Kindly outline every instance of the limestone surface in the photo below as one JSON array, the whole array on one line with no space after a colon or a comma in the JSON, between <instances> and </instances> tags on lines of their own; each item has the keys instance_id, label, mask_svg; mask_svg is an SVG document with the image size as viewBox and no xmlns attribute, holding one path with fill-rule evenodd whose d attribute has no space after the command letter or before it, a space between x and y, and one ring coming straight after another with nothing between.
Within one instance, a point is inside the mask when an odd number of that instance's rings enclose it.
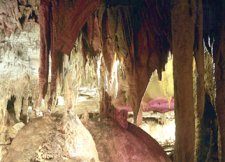
<instances>
[{"instance_id":1,"label":"limestone surface","mask_svg":"<svg viewBox=\"0 0 225 162\"><path fill-rule=\"evenodd\" d=\"M17 135L10 146L7 155L3 158L3 162L66 162L75 162L79 161L84 162L98 162L98 154L93 140L91 135L76 116L70 113L65 115L59 114L55 114L50 116L46 116L41 118L37 118L28 123Z\"/></svg>"}]
</instances>

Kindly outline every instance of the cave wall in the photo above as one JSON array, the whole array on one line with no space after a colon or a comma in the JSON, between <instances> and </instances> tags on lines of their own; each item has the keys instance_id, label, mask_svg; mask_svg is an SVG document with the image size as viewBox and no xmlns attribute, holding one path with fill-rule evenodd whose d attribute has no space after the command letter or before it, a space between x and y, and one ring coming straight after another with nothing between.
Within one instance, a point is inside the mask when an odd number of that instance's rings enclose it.
<instances>
[{"instance_id":1,"label":"cave wall","mask_svg":"<svg viewBox=\"0 0 225 162\"><path fill-rule=\"evenodd\" d=\"M0 41L4 40L5 35L6 36L9 36L16 31L27 30L31 29L34 23L34 22L38 22L40 0L1 0L0 3Z\"/></svg>"},{"instance_id":2,"label":"cave wall","mask_svg":"<svg viewBox=\"0 0 225 162\"><path fill-rule=\"evenodd\" d=\"M0 103L0 153L0 159L2 158L1 156L5 153L10 142L11 135L12 134L8 131L12 129L16 122L23 120L25 123L27 119L28 107L32 105L38 97L38 79L39 57L39 52L40 48L39 43L40 42L39 35L39 24L33 24L29 31L24 31L12 33L11 36L1 37L0 48ZM13 95L16 99L12 108L7 110L7 104ZM31 96L30 101L28 100Z\"/></svg>"},{"instance_id":3,"label":"cave wall","mask_svg":"<svg viewBox=\"0 0 225 162\"><path fill-rule=\"evenodd\" d=\"M24 125L21 120L26 123L28 119L29 108L38 97L38 86L37 88L38 80L39 56L40 43L39 32L39 26L37 22L38 9L38 1L34 0L29 1L1 0L0 3L0 90L0 139L0 162L3 155L7 153L7 149L18 130L22 128Z\"/></svg>"},{"instance_id":4,"label":"cave wall","mask_svg":"<svg viewBox=\"0 0 225 162\"><path fill-rule=\"evenodd\" d=\"M30 95L36 96L35 91L31 90L35 87L36 82L38 78L39 55L40 43L39 32L40 32L37 18L39 11L38 12L39 6L38 1L34 0L28 1L20 1L12 0L8 1L2 0L0 2L0 64L1 86L2 90L0 93L1 99L9 99L12 94L21 98L24 94L28 97ZM15 81L18 84L15 87ZM8 78L8 81L4 80ZM22 99L18 99L17 103L18 101Z\"/></svg>"},{"instance_id":5,"label":"cave wall","mask_svg":"<svg viewBox=\"0 0 225 162\"><path fill-rule=\"evenodd\" d=\"M223 21L221 28L221 29L219 32L220 36L219 37L220 42L218 42L218 47L216 53L216 57L214 58L215 66L216 85L216 109L218 117L219 127L220 138L221 144L221 157L223 162L225 161L225 124L224 125L225 121L224 115L225 117L225 111L224 107L225 103L225 88L224 83L225 85L225 80L224 75L225 77L224 68L224 63L225 49L224 45L225 41L225 22ZM223 9L223 14L222 16L224 21L225 15L225 13ZM225 8L225 4L224 4L223 8L224 9Z\"/></svg>"}]
</instances>

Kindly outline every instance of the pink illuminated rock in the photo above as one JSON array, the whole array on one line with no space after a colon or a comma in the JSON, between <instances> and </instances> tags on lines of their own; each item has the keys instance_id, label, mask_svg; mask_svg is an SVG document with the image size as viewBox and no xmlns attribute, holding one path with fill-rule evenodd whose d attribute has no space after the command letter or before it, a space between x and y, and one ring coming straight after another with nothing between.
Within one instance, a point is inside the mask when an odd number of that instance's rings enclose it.
<instances>
[{"instance_id":1,"label":"pink illuminated rock","mask_svg":"<svg viewBox=\"0 0 225 162\"><path fill-rule=\"evenodd\" d=\"M116 106L116 109L120 110L118 111L125 110L129 112L133 110L132 109L130 105L118 105L120 106Z\"/></svg>"},{"instance_id":2,"label":"pink illuminated rock","mask_svg":"<svg viewBox=\"0 0 225 162\"><path fill-rule=\"evenodd\" d=\"M143 107L143 111L154 111L163 113L174 110L174 99L171 99L169 104L169 100L168 100L164 98L158 98L153 100L152 100L148 102L147 106Z\"/></svg>"},{"instance_id":3,"label":"pink illuminated rock","mask_svg":"<svg viewBox=\"0 0 225 162\"><path fill-rule=\"evenodd\" d=\"M158 98L151 100L148 102L142 102L141 104L143 113L144 112L153 111L163 113L171 111L175 110L174 109L174 99L172 98L169 104L169 100L168 100L165 98ZM129 112L133 111L132 110L131 106L129 105L118 105L120 104L116 105L116 109L120 111L125 110Z\"/></svg>"},{"instance_id":4,"label":"pink illuminated rock","mask_svg":"<svg viewBox=\"0 0 225 162\"><path fill-rule=\"evenodd\" d=\"M124 128L127 128L128 126L127 117L128 119L128 111L126 110L119 110L115 109L115 111L113 119L115 119L120 126Z\"/></svg>"},{"instance_id":5,"label":"pink illuminated rock","mask_svg":"<svg viewBox=\"0 0 225 162\"><path fill-rule=\"evenodd\" d=\"M129 123L127 129L125 129L120 126L113 120L109 118L105 118L100 121L89 121L85 125L92 135L96 145L100 161L109 162L170 162L170 160L160 145L150 136L141 129L133 124Z\"/></svg>"}]
</instances>

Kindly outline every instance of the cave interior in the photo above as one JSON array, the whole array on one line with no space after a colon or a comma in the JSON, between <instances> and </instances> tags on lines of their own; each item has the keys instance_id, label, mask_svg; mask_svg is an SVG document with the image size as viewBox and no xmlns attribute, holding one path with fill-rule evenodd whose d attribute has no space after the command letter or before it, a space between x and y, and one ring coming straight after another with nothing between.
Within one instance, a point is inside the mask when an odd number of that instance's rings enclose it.
<instances>
[{"instance_id":1,"label":"cave interior","mask_svg":"<svg viewBox=\"0 0 225 162\"><path fill-rule=\"evenodd\" d=\"M140 162L144 161L149 162L225 162L225 11L225 0L219 0L0 0L0 91L0 161L7 162L77 161ZM168 151L165 143L159 142L163 138L171 135L172 141ZM162 132L156 129L155 123L166 126ZM152 132L154 126L157 133Z\"/></svg>"}]
</instances>

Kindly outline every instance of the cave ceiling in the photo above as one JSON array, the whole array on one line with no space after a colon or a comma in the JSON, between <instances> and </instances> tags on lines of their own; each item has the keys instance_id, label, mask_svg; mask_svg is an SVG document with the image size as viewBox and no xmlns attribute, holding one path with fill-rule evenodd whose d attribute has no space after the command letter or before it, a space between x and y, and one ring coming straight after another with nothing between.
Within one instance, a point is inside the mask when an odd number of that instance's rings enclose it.
<instances>
[{"instance_id":1,"label":"cave ceiling","mask_svg":"<svg viewBox=\"0 0 225 162\"><path fill-rule=\"evenodd\" d=\"M0 40L5 36L9 36L11 33L29 29L34 23L40 23L40 52L39 87L40 99L44 98L47 92L49 71L49 60L51 57L51 95L55 96L56 84L62 62L61 55L65 54L69 55L77 38L81 37L82 50L84 58L102 54L105 62L105 66L110 75L112 68L114 55L123 60L126 70L133 111L138 114L141 100L153 71L157 70L160 80L162 77L161 72L163 71L166 63L169 51L172 51L171 14L174 4L166 0L108 0L104 1L98 0L89 0L85 1L81 0L56 1L50 0L0 0ZM203 0L203 34L206 48L213 53L212 49L216 50L219 43L219 35L222 22L222 6L216 4L222 1ZM195 36L195 44L194 48L197 49L198 36ZM194 31L198 33L198 25Z\"/></svg>"}]
</instances>

